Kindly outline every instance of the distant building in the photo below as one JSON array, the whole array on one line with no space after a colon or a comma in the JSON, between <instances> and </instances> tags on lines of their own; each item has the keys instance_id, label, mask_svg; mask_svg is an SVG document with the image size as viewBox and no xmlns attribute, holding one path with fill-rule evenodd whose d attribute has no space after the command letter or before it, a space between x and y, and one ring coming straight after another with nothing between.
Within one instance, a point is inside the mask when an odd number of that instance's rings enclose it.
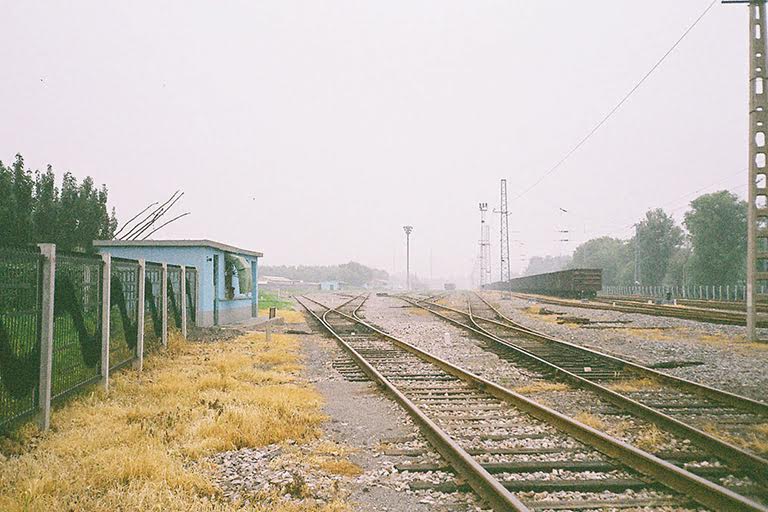
<instances>
[{"instance_id":1,"label":"distant building","mask_svg":"<svg viewBox=\"0 0 768 512\"><path fill-rule=\"evenodd\" d=\"M131 241L110 240L93 242L99 252L119 257L197 267L198 274L198 305L196 322L198 326L208 326L226 324L245 320L258 316L258 260L263 256L261 252L246 250L209 240L153 240Z\"/></svg>"},{"instance_id":2,"label":"distant building","mask_svg":"<svg viewBox=\"0 0 768 512\"><path fill-rule=\"evenodd\" d=\"M279 276L269 276L259 275L259 286L264 290L292 290L306 288L317 288L317 283L306 282L301 280L288 278Z\"/></svg>"},{"instance_id":3,"label":"distant building","mask_svg":"<svg viewBox=\"0 0 768 512\"><path fill-rule=\"evenodd\" d=\"M337 291L341 290L342 283L339 281L323 281L319 283L319 289L322 291Z\"/></svg>"}]
</instances>

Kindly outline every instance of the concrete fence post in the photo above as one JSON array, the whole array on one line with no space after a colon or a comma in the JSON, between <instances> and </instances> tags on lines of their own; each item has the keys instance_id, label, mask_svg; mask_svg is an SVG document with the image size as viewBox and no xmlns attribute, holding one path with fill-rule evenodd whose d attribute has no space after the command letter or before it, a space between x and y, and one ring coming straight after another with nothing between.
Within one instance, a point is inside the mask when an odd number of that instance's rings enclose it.
<instances>
[{"instance_id":1,"label":"concrete fence post","mask_svg":"<svg viewBox=\"0 0 768 512\"><path fill-rule=\"evenodd\" d=\"M102 266L102 294L101 298L102 316L101 332L102 336L101 361L101 367L102 381L105 391L108 391L109 387L110 353L110 309L111 303L110 299L111 285L111 254L102 254L103 265Z\"/></svg>"},{"instance_id":2,"label":"concrete fence post","mask_svg":"<svg viewBox=\"0 0 768 512\"><path fill-rule=\"evenodd\" d=\"M133 368L140 372L143 370L144 340L145 308L145 295L146 263L144 259L139 259L137 291L138 298L137 311L137 343L136 347L137 353Z\"/></svg>"},{"instance_id":3,"label":"concrete fence post","mask_svg":"<svg viewBox=\"0 0 768 512\"><path fill-rule=\"evenodd\" d=\"M40 353L40 363L38 401L38 425L42 431L49 430L51 417L52 369L53 335L54 319L55 274L56 268L56 249L55 244L37 244L42 255L41 308Z\"/></svg>"},{"instance_id":4,"label":"concrete fence post","mask_svg":"<svg viewBox=\"0 0 768 512\"><path fill-rule=\"evenodd\" d=\"M162 346L167 349L168 341L168 268L167 263L162 263L161 280L161 298L162 310L161 314L162 322Z\"/></svg>"},{"instance_id":5,"label":"concrete fence post","mask_svg":"<svg viewBox=\"0 0 768 512\"><path fill-rule=\"evenodd\" d=\"M181 332L184 339L187 339L187 311L186 288L186 266L182 265L180 270L181 280L180 286L181 296Z\"/></svg>"}]
</instances>

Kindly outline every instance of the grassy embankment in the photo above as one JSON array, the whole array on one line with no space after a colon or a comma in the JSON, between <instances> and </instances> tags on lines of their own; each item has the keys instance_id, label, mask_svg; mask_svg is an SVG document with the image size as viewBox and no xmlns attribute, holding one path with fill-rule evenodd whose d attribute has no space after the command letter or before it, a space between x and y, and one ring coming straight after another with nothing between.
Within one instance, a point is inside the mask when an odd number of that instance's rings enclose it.
<instances>
[{"instance_id":1,"label":"grassy embankment","mask_svg":"<svg viewBox=\"0 0 768 512\"><path fill-rule=\"evenodd\" d=\"M291 336L275 334L268 346L262 333L253 333L228 342L190 343L175 338L167 352L148 358L143 375L129 370L115 374L109 394L97 390L78 398L54 413L52 431L42 435L29 425L2 441L0 460L0 511L24 511L73 510L82 511L122 510L205 511L254 510L308 511L313 510L336 511L345 508L339 499L324 506L283 503L276 494L260 496L255 504L245 506L226 500L215 485L215 468L208 456L223 451L295 441L300 445L317 439L322 421L321 397L313 388L297 380L299 340ZM341 473L349 471L347 463L319 455L317 469L332 472L337 464Z\"/></svg>"},{"instance_id":2,"label":"grassy embankment","mask_svg":"<svg viewBox=\"0 0 768 512\"><path fill-rule=\"evenodd\" d=\"M260 316L267 316L271 306L277 309L276 313L277 317L281 318L287 323L300 323L304 322L304 318L302 312L293 309L294 304L290 299L280 298L277 295L262 291L259 291L259 312Z\"/></svg>"}]
</instances>

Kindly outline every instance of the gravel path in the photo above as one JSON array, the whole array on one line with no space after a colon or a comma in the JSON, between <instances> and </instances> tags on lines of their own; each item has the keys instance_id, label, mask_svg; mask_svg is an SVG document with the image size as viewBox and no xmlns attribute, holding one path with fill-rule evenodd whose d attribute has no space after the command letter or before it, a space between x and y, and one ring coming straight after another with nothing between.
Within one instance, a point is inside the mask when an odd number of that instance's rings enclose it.
<instances>
[{"instance_id":1,"label":"gravel path","mask_svg":"<svg viewBox=\"0 0 768 512\"><path fill-rule=\"evenodd\" d=\"M661 370L667 373L760 400L765 400L768 389L768 344L756 344L745 341L745 327L711 324L687 320L638 314L541 304L515 297L501 300L499 293L485 291L484 296L505 315L517 322L561 339L628 359L647 366L661 363L684 362L701 364ZM543 315L535 313L540 307L565 315L586 318L598 325L557 324L555 315ZM622 325L599 323L600 322L630 321Z\"/></svg>"}]
</instances>

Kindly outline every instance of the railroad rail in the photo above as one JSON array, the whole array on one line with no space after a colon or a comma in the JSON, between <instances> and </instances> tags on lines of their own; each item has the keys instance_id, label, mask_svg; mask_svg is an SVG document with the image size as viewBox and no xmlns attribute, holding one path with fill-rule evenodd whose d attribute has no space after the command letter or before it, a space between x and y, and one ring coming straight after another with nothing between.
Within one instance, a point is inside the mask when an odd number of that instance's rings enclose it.
<instances>
[{"instance_id":1,"label":"railroad rail","mask_svg":"<svg viewBox=\"0 0 768 512\"><path fill-rule=\"evenodd\" d=\"M676 297L675 301L677 305L691 307L701 309L707 309L746 312L746 303L743 301L727 301L711 299L694 299L682 298ZM591 300L601 302L612 302L616 301L634 303L647 303L651 301L655 303L660 297L642 296L614 295L600 295ZM768 303L759 301L756 305L758 312L763 313L768 313Z\"/></svg>"},{"instance_id":2,"label":"railroad rail","mask_svg":"<svg viewBox=\"0 0 768 512\"><path fill-rule=\"evenodd\" d=\"M469 302L469 309L465 311L426 301L407 300L412 304L427 310L489 342L487 347L509 363L535 369L552 378L572 385L595 394L595 400L606 401L628 413L653 423L663 430L689 440L703 452L723 462L734 471L749 476L765 486L768 475L768 461L761 455L753 453L702 430L714 424L723 429L730 427L743 433L744 426L756 426L768 423L768 404L675 377L626 361L551 337L516 323L506 317L477 294ZM644 384L635 390L622 389L621 384L639 380ZM757 493L761 497L766 493L763 486Z\"/></svg>"},{"instance_id":3,"label":"railroad rail","mask_svg":"<svg viewBox=\"0 0 768 512\"><path fill-rule=\"evenodd\" d=\"M357 313L367 297L353 299L334 309L305 297L298 301L329 333L370 378L390 393L411 416L429 441L461 478L496 510L593 510L631 507L648 509L670 507L697 509L700 504L716 510L768 510L756 502L535 402L521 395L471 373L380 330L361 319ZM581 491L577 498L558 499L556 492Z\"/></svg>"},{"instance_id":4,"label":"railroad rail","mask_svg":"<svg viewBox=\"0 0 768 512\"><path fill-rule=\"evenodd\" d=\"M635 300L609 300L605 298L599 298L586 301L563 299L541 295L514 293L512 295L522 299L531 300L546 304L588 309L605 310L677 318L702 322L726 325L746 325L746 314L739 311L714 309L689 305L670 305L642 303ZM758 321L758 327L768 328L768 320L761 317Z\"/></svg>"}]
</instances>

